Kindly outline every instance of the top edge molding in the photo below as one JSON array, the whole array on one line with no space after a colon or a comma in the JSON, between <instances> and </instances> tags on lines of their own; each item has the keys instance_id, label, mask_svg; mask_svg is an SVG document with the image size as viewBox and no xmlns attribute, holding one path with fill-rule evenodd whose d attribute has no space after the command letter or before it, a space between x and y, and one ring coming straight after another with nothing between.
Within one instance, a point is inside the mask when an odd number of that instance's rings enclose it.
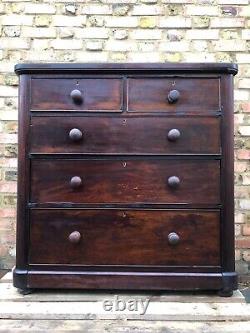
<instances>
[{"instance_id":1,"label":"top edge molding","mask_svg":"<svg viewBox=\"0 0 250 333\"><path fill-rule=\"evenodd\" d=\"M100 71L109 72L121 72L130 70L135 72L156 71L162 71L168 73L174 72L187 73L194 72L202 74L203 73L224 73L236 75L238 71L238 66L234 63L21 63L16 65L14 69L16 74L32 74L38 73L42 74L51 73L65 73L88 72Z\"/></svg>"}]
</instances>

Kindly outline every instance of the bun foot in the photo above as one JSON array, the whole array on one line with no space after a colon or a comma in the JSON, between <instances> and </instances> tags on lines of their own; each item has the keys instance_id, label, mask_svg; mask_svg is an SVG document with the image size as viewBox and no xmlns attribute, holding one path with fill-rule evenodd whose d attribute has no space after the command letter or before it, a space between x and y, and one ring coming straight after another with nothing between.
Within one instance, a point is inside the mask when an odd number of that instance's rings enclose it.
<instances>
[{"instance_id":1,"label":"bun foot","mask_svg":"<svg viewBox=\"0 0 250 333\"><path fill-rule=\"evenodd\" d=\"M33 289L28 289L30 288L24 289L22 289L18 288L18 290L19 294L24 295L22 296L28 295L32 293L33 293Z\"/></svg>"},{"instance_id":2,"label":"bun foot","mask_svg":"<svg viewBox=\"0 0 250 333\"><path fill-rule=\"evenodd\" d=\"M223 297L231 297L233 294L233 290L229 290L223 289L221 290L220 290L217 292L218 296Z\"/></svg>"}]
</instances>

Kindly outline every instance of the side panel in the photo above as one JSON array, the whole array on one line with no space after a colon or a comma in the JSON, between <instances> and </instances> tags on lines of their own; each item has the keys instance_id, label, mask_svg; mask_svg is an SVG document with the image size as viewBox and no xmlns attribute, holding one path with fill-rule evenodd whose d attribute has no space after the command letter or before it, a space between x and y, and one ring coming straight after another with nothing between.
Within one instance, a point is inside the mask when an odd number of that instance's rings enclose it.
<instances>
[{"instance_id":1,"label":"side panel","mask_svg":"<svg viewBox=\"0 0 250 333\"><path fill-rule=\"evenodd\" d=\"M29 145L29 107L30 85L30 75L20 75L19 82L19 103L18 136L18 189L17 206L16 247L16 265L13 278L14 280L14 285L20 288L25 288L26 286L27 271L28 243L29 228L27 207L27 203L29 200L29 176L30 162L28 157Z\"/></svg>"},{"instance_id":2,"label":"side panel","mask_svg":"<svg viewBox=\"0 0 250 333\"><path fill-rule=\"evenodd\" d=\"M222 126L221 130L222 142L222 154L221 171L222 179L221 183L222 185L221 190L223 206L222 209L221 234L222 240L222 263L224 272L234 272L235 268L234 226L234 158L233 115L233 75L223 75L221 79L221 84L222 106L223 110L222 115Z\"/></svg>"}]
</instances>

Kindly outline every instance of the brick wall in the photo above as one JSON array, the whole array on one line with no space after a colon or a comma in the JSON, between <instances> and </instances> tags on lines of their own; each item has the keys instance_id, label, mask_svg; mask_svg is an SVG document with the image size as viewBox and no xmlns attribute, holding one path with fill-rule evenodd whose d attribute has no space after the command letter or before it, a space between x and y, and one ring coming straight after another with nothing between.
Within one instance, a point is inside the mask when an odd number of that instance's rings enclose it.
<instances>
[{"instance_id":1,"label":"brick wall","mask_svg":"<svg viewBox=\"0 0 250 333\"><path fill-rule=\"evenodd\" d=\"M17 154L17 78L13 73L13 66L19 62L49 62L53 61L68 62L148 62L163 62L167 61L190 62L216 61L235 62L239 63L239 73L235 80L235 155L236 255L238 272L244 274L249 271L250 261L250 111L250 8L248 0L122 0L77 1L73 2L62 0L33 1L25 0L1 0L0 7L0 167L0 268L9 268L14 264L15 248L15 226Z\"/></svg>"}]
</instances>

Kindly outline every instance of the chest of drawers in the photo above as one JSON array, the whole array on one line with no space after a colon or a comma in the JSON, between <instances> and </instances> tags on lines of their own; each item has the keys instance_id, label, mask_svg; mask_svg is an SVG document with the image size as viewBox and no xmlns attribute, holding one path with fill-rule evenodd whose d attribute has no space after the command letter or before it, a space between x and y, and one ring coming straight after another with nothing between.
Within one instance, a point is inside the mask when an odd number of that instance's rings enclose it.
<instances>
[{"instance_id":1,"label":"chest of drawers","mask_svg":"<svg viewBox=\"0 0 250 333\"><path fill-rule=\"evenodd\" d=\"M216 290L222 295L230 295L237 286L237 278L234 269L233 135L233 76L238 72L235 64L20 64L14 68L20 76L19 105L19 145L17 251L16 266L14 272L14 285L20 289L33 288L131 289L178 290Z\"/></svg>"}]
</instances>

